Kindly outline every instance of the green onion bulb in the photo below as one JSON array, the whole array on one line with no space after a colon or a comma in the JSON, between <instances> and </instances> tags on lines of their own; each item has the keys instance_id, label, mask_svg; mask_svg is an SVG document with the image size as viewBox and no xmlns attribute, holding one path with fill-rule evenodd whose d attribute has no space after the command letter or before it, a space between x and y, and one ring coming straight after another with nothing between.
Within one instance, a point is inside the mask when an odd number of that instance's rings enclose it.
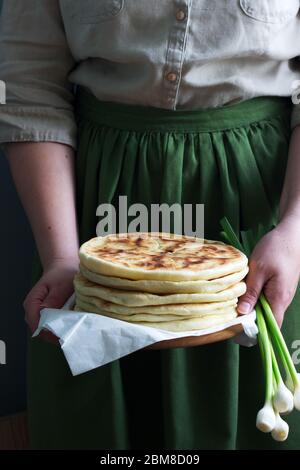
<instances>
[{"instance_id":1,"label":"green onion bulb","mask_svg":"<svg viewBox=\"0 0 300 470\"><path fill-rule=\"evenodd\" d=\"M276 422L276 417L271 401L269 401L265 403L264 407L260 409L257 415L256 422L256 427L261 431L265 433L269 433L270 432L275 428Z\"/></svg>"},{"instance_id":2,"label":"green onion bulb","mask_svg":"<svg viewBox=\"0 0 300 470\"><path fill-rule=\"evenodd\" d=\"M272 436L274 440L281 442L286 440L288 436L289 432L289 427L287 423L283 420L279 414L280 413L276 413L276 423L274 428L271 433Z\"/></svg>"},{"instance_id":3,"label":"green onion bulb","mask_svg":"<svg viewBox=\"0 0 300 470\"><path fill-rule=\"evenodd\" d=\"M274 397L273 398L273 403L275 410L279 412L280 413L286 413L292 410L294 406L294 397L292 393L281 380L277 386Z\"/></svg>"}]
</instances>

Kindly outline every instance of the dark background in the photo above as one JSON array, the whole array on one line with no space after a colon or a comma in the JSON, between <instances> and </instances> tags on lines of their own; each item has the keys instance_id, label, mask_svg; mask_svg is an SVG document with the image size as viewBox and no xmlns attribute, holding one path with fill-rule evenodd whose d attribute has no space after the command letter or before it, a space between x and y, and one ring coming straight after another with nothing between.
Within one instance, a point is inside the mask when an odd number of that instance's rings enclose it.
<instances>
[{"instance_id":1,"label":"dark background","mask_svg":"<svg viewBox=\"0 0 300 470\"><path fill-rule=\"evenodd\" d=\"M0 365L0 416L16 413L26 408L25 364L26 346L26 329L22 304L23 300L30 285L31 263L33 248L32 235L12 182L5 156L0 153L0 250L1 254L0 281L0 339L6 343L6 365ZM2 1L0 0L0 13Z\"/></svg>"}]
</instances>

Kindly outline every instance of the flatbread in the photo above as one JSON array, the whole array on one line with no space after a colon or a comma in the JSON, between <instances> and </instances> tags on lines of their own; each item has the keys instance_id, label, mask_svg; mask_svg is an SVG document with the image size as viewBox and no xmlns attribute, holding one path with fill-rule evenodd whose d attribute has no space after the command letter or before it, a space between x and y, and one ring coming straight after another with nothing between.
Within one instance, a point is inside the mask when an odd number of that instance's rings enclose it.
<instances>
[{"instance_id":1,"label":"flatbread","mask_svg":"<svg viewBox=\"0 0 300 470\"><path fill-rule=\"evenodd\" d=\"M144 306L130 307L117 304L94 297L86 296L76 292L76 302L84 302L94 306L100 314L103 311L109 312L121 315L130 315L139 313L146 314L169 314L183 316L198 316L206 314L213 314L217 309L220 314L224 309L237 305L237 298L221 302L216 302L192 304L174 304L164 305Z\"/></svg>"},{"instance_id":2,"label":"flatbread","mask_svg":"<svg viewBox=\"0 0 300 470\"><path fill-rule=\"evenodd\" d=\"M145 326L167 330L175 332L189 331L198 330L204 329L216 326L221 324L225 324L231 320L237 317L237 312L230 312L219 316L215 315L211 315L202 317L178 321L166 322L157 323L153 322L139 322L135 324Z\"/></svg>"},{"instance_id":3,"label":"flatbread","mask_svg":"<svg viewBox=\"0 0 300 470\"><path fill-rule=\"evenodd\" d=\"M233 246L220 242L185 236L163 233L127 233L94 238L81 245L79 252L80 260L83 266L93 272L105 275L137 280L147 280L186 281L203 279L207 280L212 279L243 270L247 265L247 257Z\"/></svg>"},{"instance_id":4,"label":"flatbread","mask_svg":"<svg viewBox=\"0 0 300 470\"><path fill-rule=\"evenodd\" d=\"M218 293L202 293L186 294L188 293L165 295L167 294L154 294L135 291L126 291L103 286L94 283L86 279L82 274L78 273L75 277L74 282L75 292L83 295L87 297L89 296L99 298L106 301L130 307L156 305L180 304L187 303L194 303L217 302L235 299L246 292L246 285L244 282L240 282Z\"/></svg>"},{"instance_id":5,"label":"flatbread","mask_svg":"<svg viewBox=\"0 0 300 470\"><path fill-rule=\"evenodd\" d=\"M118 319L125 321L134 323L138 321L151 322L158 322L179 320L183 320L187 318L186 316L181 316L169 314L162 314L158 315L152 314L145 314L139 313L141 314L123 315L117 314L107 311L100 309L89 303L81 300L77 300L75 308L76 311L80 311L93 313L106 316L113 318Z\"/></svg>"},{"instance_id":6,"label":"flatbread","mask_svg":"<svg viewBox=\"0 0 300 470\"><path fill-rule=\"evenodd\" d=\"M129 316L113 314L113 313L105 311L97 311L96 307L88 303L78 301L74 309L76 311L80 311L89 312L101 315L142 326L146 326L163 329L171 331L186 331L202 329L212 327L219 324L225 323L237 317L237 310L233 307L226 309L221 314L206 315L195 317L181 317L169 315L138 314Z\"/></svg>"},{"instance_id":7,"label":"flatbread","mask_svg":"<svg viewBox=\"0 0 300 470\"><path fill-rule=\"evenodd\" d=\"M224 290L238 283L245 278L249 270L248 266L238 272L215 279L207 280L185 281L169 281L147 280L133 280L98 274L91 271L86 268L81 264L80 267L80 271L85 278L96 284L109 287L130 291L137 291L146 293L163 294L177 294L184 293L188 294L195 293L216 293Z\"/></svg>"}]
</instances>

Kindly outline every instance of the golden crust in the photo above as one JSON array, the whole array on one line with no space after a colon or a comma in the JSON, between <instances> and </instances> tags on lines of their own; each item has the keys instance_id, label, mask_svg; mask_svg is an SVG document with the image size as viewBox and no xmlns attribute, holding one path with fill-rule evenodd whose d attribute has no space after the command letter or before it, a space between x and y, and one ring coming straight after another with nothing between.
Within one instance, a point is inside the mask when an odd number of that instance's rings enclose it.
<instances>
[{"instance_id":1,"label":"golden crust","mask_svg":"<svg viewBox=\"0 0 300 470\"><path fill-rule=\"evenodd\" d=\"M236 262L240 263L243 259L244 255L238 250L231 246L218 241L214 241L185 236L162 233L127 233L95 238L84 244L81 250L82 260L84 265L87 258L95 260L128 270L134 270L146 272L168 271L173 273L187 271L194 273L213 270L217 267L221 271L226 270L227 266L232 265ZM247 265L246 261L242 264Z\"/></svg>"}]
</instances>

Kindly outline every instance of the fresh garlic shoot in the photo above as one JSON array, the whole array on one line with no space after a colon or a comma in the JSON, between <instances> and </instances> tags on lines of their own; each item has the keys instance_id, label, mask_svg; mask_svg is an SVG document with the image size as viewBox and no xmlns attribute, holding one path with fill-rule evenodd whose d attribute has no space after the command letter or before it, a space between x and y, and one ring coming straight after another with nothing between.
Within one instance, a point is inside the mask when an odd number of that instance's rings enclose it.
<instances>
[{"instance_id":1,"label":"fresh garlic shoot","mask_svg":"<svg viewBox=\"0 0 300 470\"><path fill-rule=\"evenodd\" d=\"M285 422L277 412L276 414L276 423L274 428L271 432L271 434L274 440L281 442L285 441L287 439L289 432L289 428L288 423Z\"/></svg>"}]
</instances>

